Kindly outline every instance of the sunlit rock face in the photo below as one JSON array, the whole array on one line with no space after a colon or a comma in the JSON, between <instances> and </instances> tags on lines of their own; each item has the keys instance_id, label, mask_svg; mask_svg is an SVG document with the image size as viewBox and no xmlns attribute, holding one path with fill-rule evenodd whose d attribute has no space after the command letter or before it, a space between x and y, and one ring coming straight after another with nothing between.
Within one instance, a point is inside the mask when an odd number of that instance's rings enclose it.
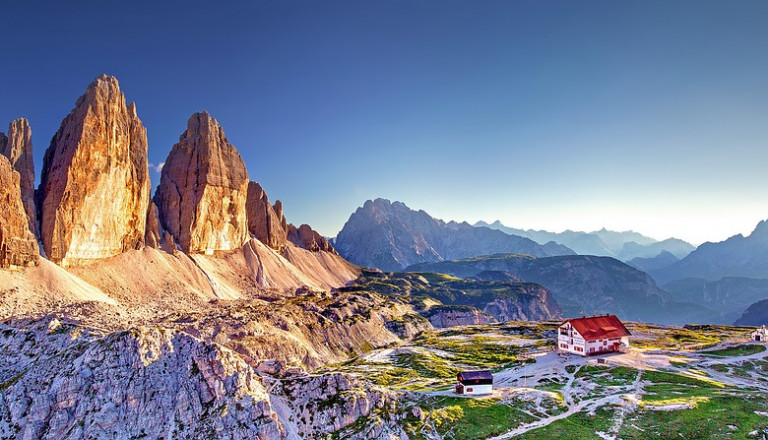
<instances>
[{"instance_id":1,"label":"sunlit rock face","mask_svg":"<svg viewBox=\"0 0 768 440\"><path fill-rule=\"evenodd\" d=\"M163 167L161 179L154 201L158 208L162 225L173 237L184 252L212 254L217 251L226 251L240 248L248 238L248 226L246 212L246 200L248 188L248 178L245 166L235 147L230 144L218 122L206 112L194 113L188 121L187 129L180 137L179 142L172 149Z\"/></svg>"},{"instance_id":2,"label":"sunlit rock face","mask_svg":"<svg viewBox=\"0 0 768 440\"><path fill-rule=\"evenodd\" d=\"M303 224L297 228L293 224L289 224L287 234L288 240L300 247L315 252L323 251L327 252L336 253L336 251L327 239L314 230L307 224Z\"/></svg>"},{"instance_id":3,"label":"sunlit rock face","mask_svg":"<svg viewBox=\"0 0 768 440\"><path fill-rule=\"evenodd\" d=\"M265 192L259 183L251 181L248 185L247 199L248 229L251 234L260 241L271 248L280 252L284 249L286 241L286 231L287 227L286 220L282 212L282 205L280 201L276 201L274 206L270 204L269 200Z\"/></svg>"},{"instance_id":4,"label":"sunlit rock face","mask_svg":"<svg viewBox=\"0 0 768 440\"><path fill-rule=\"evenodd\" d=\"M0 202L2 200L3 212L0 216L0 268L18 267L33 265L38 261L38 246L34 234L30 231L27 217L22 200L20 186L20 174L14 170L6 157L0 155Z\"/></svg>"},{"instance_id":5,"label":"sunlit rock face","mask_svg":"<svg viewBox=\"0 0 768 440\"><path fill-rule=\"evenodd\" d=\"M28 219L29 228L33 233L37 234L37 220L36 209L34 199L34 188L35 178L30 125L25 118L20 118L10 122L7 136L0 132L0 153L8 158L13 169L19 173L20 177L20 188L21 196L26 214Z\"/></svg>"},{"instance_id":6,"label":"sunlit rock face","mask_svg":"<svg viewBox=\"0 0 768 440\"><path fill-rule=\"evenodd\" d=\"M89 85L85 94L79 98L74 109L63 121L45 154L39 193L41 237L48 258L63 266L71 266L109 257L143 246L150 189L148 171L146 130L139 119L134 104L127 105L116 79L102 74Z\"/></svg>"}]
</instances>

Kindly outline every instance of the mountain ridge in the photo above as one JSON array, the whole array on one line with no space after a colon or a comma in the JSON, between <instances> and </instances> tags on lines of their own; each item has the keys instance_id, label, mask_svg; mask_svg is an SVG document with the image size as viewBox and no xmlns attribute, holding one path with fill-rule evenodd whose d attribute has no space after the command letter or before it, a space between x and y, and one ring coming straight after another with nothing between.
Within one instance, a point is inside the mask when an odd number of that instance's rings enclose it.
<instances>
[{"instance_id":1,"label":"mountain ridge","mask_svg":"<svg viewBox=\"0 0 768 440\"><path fill-rule=\"evenodd\" d=\"M476 228L467 223L447 222L432 217L423 210L413 210L401 202L379 198L367 201L352 214L334 241L337 251L348 260L359 265L390 271L398 271L414 263L436 261L501 252L527 253L540 256L574 254L567 247L553 243L541 245L527 238L509 235L489 228Z\"/></svg>"},{"instance_id":2,"label":"mountain ridge","mask_svg":"<svg viewBox=\"0 0 768 440\"><path fill-rule=\"evenodd\" d=\"M768 279L768 220L761 220L747 237L740 233L720 242L708 242L701 245L687 256L669 266L649 271L658 282L663 283L686 278L702 278L712 282L725 277L738 277Z\"/></svg>"},{"instance_id":3,"label":"mountain ridge","mask_svg":"<svg viewBox=\"0 0 768 440\"><path fill-rule=\"evenodd\" d=\"M492 223L481 221L476 222L474 226L484 226L500 230L504 232L529 238L539 243L553 241L564 245L574 250L577 254L614 257L622 261L628 261L634 258L652 258L664 251L670 252L678 258L682 258L695 249L692 245L680 239L670 238L660 241L631 230L625 231L612 231L605 228L591 232L577 231L568 229L562 232L552 232L544 230L524 229L509 227L497 220Z\"/></svg>"}]
</instances>

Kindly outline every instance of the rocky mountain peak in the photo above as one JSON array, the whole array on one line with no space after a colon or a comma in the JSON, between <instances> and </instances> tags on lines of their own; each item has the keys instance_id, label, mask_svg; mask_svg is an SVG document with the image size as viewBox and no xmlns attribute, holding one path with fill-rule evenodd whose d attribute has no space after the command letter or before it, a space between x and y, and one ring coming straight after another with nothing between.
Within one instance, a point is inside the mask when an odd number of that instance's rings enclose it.
<instances>
[{"instance_id":1,"label":"rocky mountain peak","mask_svg":"<svg viewBox=\"0 0 768 440\"><path fill-rule=\"evenodd\" d=\"M303 224L297 228L293 224L289 224L287 236L288 240L300 247L315 252L323 251L327 252L336 253L336 251L327 239L314 230L307 224Z\"/></svg>"},{"instance_id":2,"label":"rocky mountain peak","mask_svg":"<svg viewBox=\"0 0 768 440\"><path fill-rule=\"evenodd\" d=\"M401 202L391 202L384 199L368 200L352 214L338 235L334 244L340 255L353 263L367 267L376 267L389 271L395 271L420 262L430 262L505 252L522 253L538 256L573 254L569 248L554 243L541 245L530 239L483 227L474 227L465 222L446 222L432 217L422 210L413 210Z\"/></svg>"},{"instance_id":3,"label":"rocky mountain peak","mask_svg":"<svg viewBox=\"0 0 768 440\"><path fill-rule=\"evenodd\" d=\"M163 227L171 234L185 252L210 254L216 251L234 250L242 246L248 238L248 226L246 210L246 201L248 189L248 177L244 162L234 146L230 144L217 120L211 117L205 110L194 114L189 118L186 129L181 135L178 143L174 145L162 169L161 180L154 198Z\"/></svg>"},{"instance_id":4,"label":"rocky mountain peak","mask_svg":"<svg viewBox=\"0 0 768 440\"><path fill-rule=\"evenodd\" d=\"M35 181L33 153L32 152L31 129L28 121L24 118L20 118L10 122L7 136L0 132L0 153L8 158L13 169L19 173L20 177L20 187L21 197L28 220L29 228L33 233L37 234L37 217L34 199L34 187Z\"/></svg>"},{"instance_id":5,"label":"rocky mountain peak","mask_svg":"<svg viewBox=\"0 0 768 440\"><path fill-rule=\"evenodd\" d=\"M286 220L282 212L282 205L280 201L276 201L274 206L271 205L265 192L259 183L250 181L248 185L246 205L248 216L248 229L250 233L263 243L279 252L285 247L287 230Z\"/></svg>"},{"instance_id":6,"label":"rocky mountain peak","mask_svg":"<svg viewBox=\"0 0 768 440\"><path fill-rule=\"evenodd\" d=\"M768 241L768 220L763 220L758 223L753 231L750 235L751 239L752 238Z\"/></svg>"},{"instance_id":7,"label":"rocky mountain peak","mask_svg":"<svg viewBox=\"0 0 768 440\"><path fill-rule=\"evenodd\" d=\"M143 246L150 189L148 170L146 130L137 116L133 105L130 110L114 76L101 75L92 82L60 126L45 154L40 187L38 191L40 216L40 233L47 256L54 262L67 266L109 257Z\"/></svg>"},{"instance_id":8,"label":"rocky mountain peak","mask_svg":"<svg viewBox=\"0 0 768 440\"><path fill-rule=\"evenodd\" d=\"M38 244L30 229L21 196L20 181L20 174L13 169L8 159L4 155L0 157L0 198L3 202L3 214L0 218L0 268L7 268L13 266L26 266L36 263L38 258Z\"/></svg>"}]
</instances>

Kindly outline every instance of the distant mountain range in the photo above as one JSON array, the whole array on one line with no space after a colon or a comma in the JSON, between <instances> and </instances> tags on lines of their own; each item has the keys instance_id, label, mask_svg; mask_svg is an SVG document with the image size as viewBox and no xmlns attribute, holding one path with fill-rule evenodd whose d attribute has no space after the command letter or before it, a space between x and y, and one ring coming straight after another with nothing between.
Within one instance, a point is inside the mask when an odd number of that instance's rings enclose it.
<instances>
[{"instance_id":1,"label":"distant mountain range","mask_svg":"<svg viewBox=\"0 0 768 440\"><path fill-rule=\"evenodd\" d=\"M335 247L344 258L356 264L391 271L437 272L481 280L503 282L533 282L543 285L551 291L567 317L602 313L615 313L623 318L664 323L700 323L731 324L752 304L768 297L768 221L760 222L749 237L738 235L719 243L705 243L698 248L675 238L659 241L632 231L619 232L603 229L591 232L566 231L559 233L509 228L497 221L491 224L480 222L472 225L435 219L425 212L412 210L402 203L378 199L367 202L352 215L336 239Z\"/></svg>"},{"instance_id":2,"label":"distant mountain range","mask_svg":"<svg viewBox=\"0 0 768 440\"><path fill-rule=\"evenodd\" d=\"M669 324L680 324L698 321L698 317L707 315L708 310L693 304L677 304L667 292L658 287L650 276L613 258L575 255L538 258L508 254L498 254L482 257L413 265L405 270L413 272L436 272L467 278L489 273L493 271L507 273L510 277L539 284L549 289L567 317L608 313L615 314L624 319Z\"/></svg>"},{"instance_id":3,"label":"distant mountain range","mask_svg":"<svg viewBox=\"0 0 768 440\"><path fill-rule=\"evenodd\" d=\"M718 243L705 243L679 261L665 267L650 270L649 273L660 283L687 278L700 278L712 281L727 277L742 277L764 279L768 279L768 221L761 221L750 235L745 237L740 234Z\"/></svg>"},{"instance_id":4,"label":"distant mountain range","mask_svg":"<svg viewBox=\"0 0 768 440\"><path fill-rule=\"evenodd\" d=\"M432 262L499 253L516 253L540 256L571 255L575 252L563 245L555 243L540 244L531 239L505 233L491 228L475 227L467 223L447 222L434 218L425 212L412 210L404 204L379 198L375 200L369 200L352 214L334 241L334 245L339 253L350 262L367 267L375 267L387 271L397 271L416 263Z\"/></svg>"},{"instance_id":5,"label":"distant mountain range","mask_svg":"<svg viewBox=\"0 0 768 440\"><path fill-rule=\"evenodd\" d=\"M637 257L625 262L629 265L645 272L660 269L671 265L680 260L669 252L663 251L656 256L651 258Z\"/></svg>"},{"instance_id":6,"label":"distant mountain range","mask_svg":"<svg viewBox=\"0 0 768 440\"><path fill-rule=\"evenodd\" d=\"M519 229L505 226L498 220L490 224L483 221L476 222L475 226L485 227L500 230L506 233L528 238L540 243L556 242L570 248L578 254L614 257L623 261L627 261L637 258L653 258L663 252L668 252L678 258L683 258L696 248L681 239L671 238L660 241L633 231L626 231L620 232L603 229L591 232L585 232L568 230L558 233L543 230Z\"/></svg>"}]
</instances>

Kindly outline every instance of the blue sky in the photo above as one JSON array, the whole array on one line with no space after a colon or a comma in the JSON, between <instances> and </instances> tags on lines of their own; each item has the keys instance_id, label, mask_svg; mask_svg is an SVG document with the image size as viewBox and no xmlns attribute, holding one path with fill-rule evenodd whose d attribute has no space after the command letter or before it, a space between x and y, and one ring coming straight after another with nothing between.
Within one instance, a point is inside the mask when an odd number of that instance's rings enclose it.
<instances>
[{"instance_id":1,"label":"blue sky","mask_svg":"<svg viewBox=\"0 0 768 440\"><path fill-rule=\"evenodd\" d=\"M277 0L246 2L19 2L5 6L0 49L0 127L22 115L31 120L38 172L49 140L90 81L101 73L114 74L148 130L150 163L161 164L192 113L206 108L220 123L245 160L251 179L261 182L272 200L282 199L289 222L310 224L325 235L335 235L353 210L371 197L395 199L440 218L472 221L499 219L510 226L551 229L633 229L661 239L672 235L697 243L748 231L768 213L768 1L478 1L422 0L366 2Z\"/></svg>"}]
</instances>

